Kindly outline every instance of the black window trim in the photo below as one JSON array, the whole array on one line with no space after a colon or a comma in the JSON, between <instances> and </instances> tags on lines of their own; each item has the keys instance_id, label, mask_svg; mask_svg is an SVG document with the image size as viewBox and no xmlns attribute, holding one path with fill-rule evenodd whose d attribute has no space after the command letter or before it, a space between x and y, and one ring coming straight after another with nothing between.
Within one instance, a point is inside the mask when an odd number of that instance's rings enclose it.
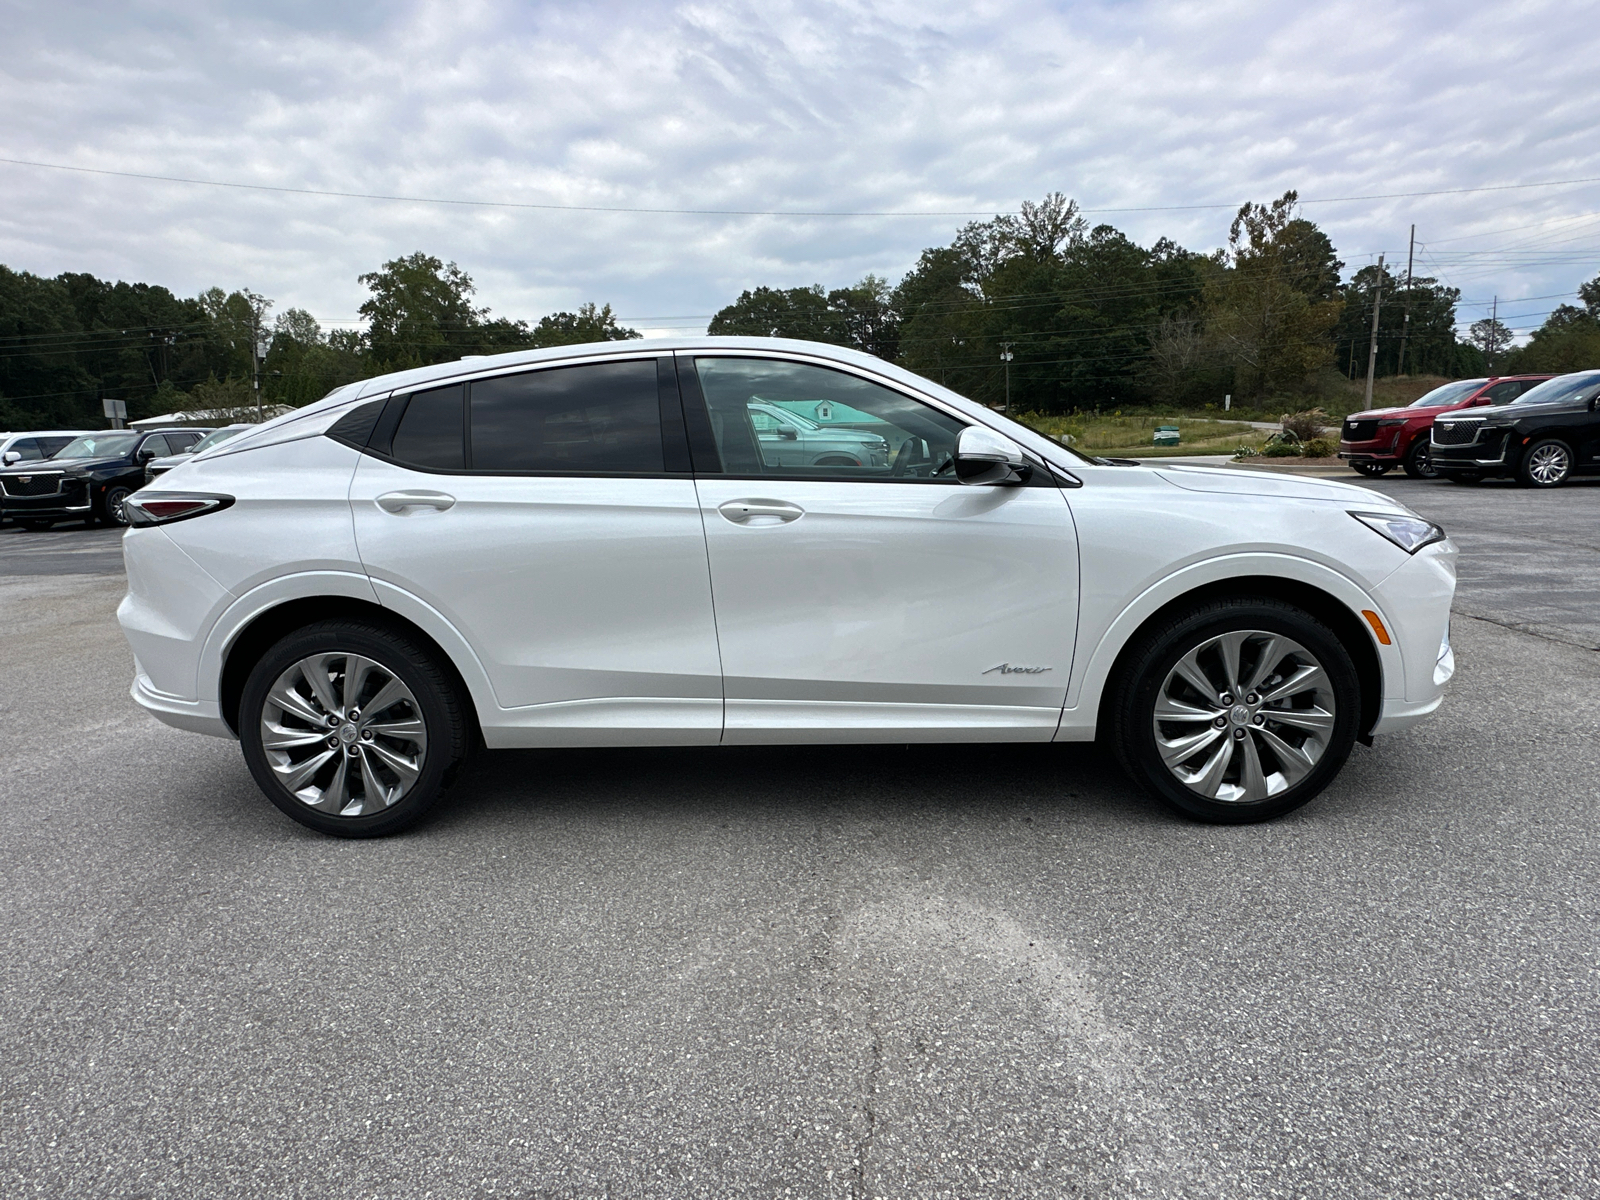
<instances>
[{"instance_id":1,"label":"black window trim","mask_svg":"<svg viewBox=\"0 0 1600 1200\"><path fill-rule=\"evenodd\" d=\"M385 404L365 444L351 448L404 469L433 475L501 478L692 479L691 460L687 441L678 444L677 439L684 436L684 411L673 354L656 351L592 356L533 364L522 364L479 374L438 379L372 399ZM472 383L542 371L634 361L655 361L657 368L657 383L665 470L644 472L523 470L514 471L478 469L471 466L471 389ZM394 457L389 448L413 395L458 386L463 387L463 460L467 465L460 469L423 466ZM364 399L351 408L352 412L368 401ZM673 470L674 461L682 465Z\"/></svg>"}]
</instances>

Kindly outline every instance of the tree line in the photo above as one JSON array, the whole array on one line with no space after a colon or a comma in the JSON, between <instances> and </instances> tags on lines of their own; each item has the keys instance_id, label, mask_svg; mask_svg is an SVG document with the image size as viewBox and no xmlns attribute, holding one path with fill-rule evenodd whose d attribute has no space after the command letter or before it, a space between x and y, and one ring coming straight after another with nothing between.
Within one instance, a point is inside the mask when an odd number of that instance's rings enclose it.
<instances>
[{"instance_id":1,"label":"tree line","mask_svg":"<svg viewBox=\"0 0 1600 1200\"><path fill-rule=\"evenodd\" d=\"M1328 235L1300 213L1292 190L1272 202L1240 207L1223 248L1202 254L1163 238L1146 248L1107 223L1090 227L1074 202L1057 192L1012 214L966 224L949 245L927 248L898 284L870 275L851 287L754 287L714 315L708 329L713 334L795 337L855 347L902 365L980 400L1043 413L1162 404L1203 407L1231 394L1240 405L1305 406L1366 375L1374 294L1381 289L1376 374L1460 376L1600 367L1600 276L1579 290L1580 305L1560 305L1521 348L1501 322L1478 321L1463 340L1456 335L1457 289L1420 276L1407 281L1386 264L1361 267L1347 279ZM132 418L173 411L252 405L254 374L264 403L302 405L345 383L399 369L516 349L635 338L606 305L588 304L530 322L499 317L474 303L475 284L462 268L418 251L363 276L365 330L323 329L310 313L293 308L274 316L270 301L245 289L181 298L159 285L105 281L76 272L46 278L0 266L0 428L99 425L102 398L125 400Z\"/></svg>"},{"instance_id":2,"label":"tree line","mask_svg":"<svg viewBox=\"0 0 1600 1200\"><path fill-rule=\"evenodd\" d=\"M391 371L508 350L639 337L619 324L609 305L584 304L575 312L556 312L531 323L498 317L473 303L475 284L458 266L420 252L391 261L358 279L370 293L360 308L366 330L324 329L310 313L295 307L274 316L272 301L247 290L210 289L195 298L181 298L160 285L105 281L88 274L70 273L48 278L0 266L0 429L95 427L103 424L102 399L125 400L131 420L171 412L243 408L256 403L254 380L259 379L262 404L301 406L346 383Z\"/></svg>"}]
</instances>

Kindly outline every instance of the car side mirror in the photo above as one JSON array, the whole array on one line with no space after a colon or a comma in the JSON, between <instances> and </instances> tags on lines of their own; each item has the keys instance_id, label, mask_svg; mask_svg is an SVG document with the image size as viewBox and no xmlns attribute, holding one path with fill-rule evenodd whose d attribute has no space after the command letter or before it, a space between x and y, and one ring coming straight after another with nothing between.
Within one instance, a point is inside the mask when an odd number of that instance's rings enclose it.
<instances>
[{"instance_id":1,"label":"car side mirror","mask_svg":"<svg viewBox=\"0 0 1600 1200\"><path fill-rule=\"evenodd\" d=\"M798 432L792 427L779 425L776 430L777 435L780 440L794 441L798 440Z\"/></svg>"},{"instance_id":2,"label":"car side mirror","mask_svg":"<svg viewBox=\"0 0 1600 1200\"><path fill-rule=\"evenodd\" d=\"M13 450L5 451L4 456L0 456L0 461L5 466L10 466L22 460L20 452Z\"/></svg>"},{"instance_id":3,"label":"car side mirror","mask_svg":"<svg viewBox=\"0 0 1600 1200\"><path fill-rule=\"evenodd\" d=\"M149 461L155 458L156 454L153 448L141 448L138 452L137 457L139 461Z\"/></svg>"},{"instance_id":4,"label":"car side mirror","mask_svg":"<svg viewBox=\"0 0 1600 1200\"><path fill-rule=\"evenodd\" d=\"M1484 406L1491 405L1493 402L1492 398L1485 396L1486 397L1481 397L1474 401L1474 406Z\"/></svg>"},{"instance_id":5,"label":"car side mirror","mask_svg":"<svg viewBox=\"0 0 1600 1200\"><path fill-rule=\"evenodd\" d=\"M954 468L957 479L964 485L998 485L1023 483L1030 477L1033 469L1016 443L989 428L981 426L968 426L961 430L956 440L954 455Z\"/></svg>"}]
</instances>

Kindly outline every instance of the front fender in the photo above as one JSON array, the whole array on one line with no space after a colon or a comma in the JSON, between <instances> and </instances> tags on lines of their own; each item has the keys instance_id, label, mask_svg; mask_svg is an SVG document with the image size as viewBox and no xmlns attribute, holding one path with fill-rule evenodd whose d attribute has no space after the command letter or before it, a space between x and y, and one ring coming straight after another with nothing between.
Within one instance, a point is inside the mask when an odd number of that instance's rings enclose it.
<instances>
[{"instance_id":1,"label":"front fender","mask_svg":"<svg viewBox=\"0 0 1600 1200\"><path fill-rule=\"evenodd\" d=\"M1094 740L1101 698L1118 655L1145 623L1165 606L1207 586L1250 576L1280 578L1320 589L1348 608L1366 629L1360 614L1364 609L1376 612L1390 630L1396 627L1382 603L1348 577L1321 563L1288 554L1253 552L1219 556L1192 563L1161 578L1127 604L1088 651L1079 654L1080 669L1075 665L1056 741ZM1383 646L1373 637L1382 677L1382 697L1405 697L1405 667L1398 645Z\"/></svg>"}]
</instances>

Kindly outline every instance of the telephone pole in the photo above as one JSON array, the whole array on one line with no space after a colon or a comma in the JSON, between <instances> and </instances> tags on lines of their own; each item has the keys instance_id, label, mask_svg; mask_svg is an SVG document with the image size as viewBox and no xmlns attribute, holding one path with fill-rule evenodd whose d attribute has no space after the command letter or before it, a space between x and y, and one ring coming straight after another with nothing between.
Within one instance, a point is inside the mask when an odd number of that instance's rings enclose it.
<instances>
[{"instance_id":1,"label":"telephone pole","mask_svg":"<svg viewBox=\"0 0 1600 1200\"><path fill-rule=\"evenodd\" d=\"M251 353L252 357L252 383L258 424L264 420L260 392L259 345L259 323L260 313L252 297L250 304L252 323Z\"/></svg>"},{"instance_id":2,"label":"telephone pole","mask_svg":"<svg viewBox=\"0 0 1600 1200\"><path fill-rule=\"evenodd\" d=\"M1364 404L1366 409L1371 409L1375 369L1382 284L1384 277L1384 255L1380 254L1378 261L1378 271L1374 295L1374 299Z\"/></svg>"},{"instance_id":3,"label":"telephone pole","mask_svg":"<svg viewBox=\"0 0 1600 1200\"><path fill-rule=\"evenodd\" d=\"M1498 356L1498 352L1500 341L1499 331L1500 329L1497 318L1497 303L1498 299L1496 294L1493 299L1490 327L1490 335L1486 342L1489 352L1488 356L1489 360L1488 365L1492 376L1497 374L1495 361Z\"/></svg>"},{"instance_id":4,"label":"telephone pole","mask_svg":"<svg viewBox=\"0 0 1600 1200\"><path fill-rule=\"evenodd\" d=\"M1404 301L1404 316L1397 368L1397 375L1404 375L1404 361L1410 317L1412 277L1415 227L1414 222L1410 228L1410 240L1408 248L1408 264L1406 276L1406 293Z\"/></svg>"},{"instance_id":5,"label":"telephone pole","mask_svg":"<svg viewBox=\"0 0 1600 1200\"><path fill-rule=\"evenodd\" d=\"M1002 342L1002 353L1000 357L1004 365L1005 379L1005 397L1002 412L1009 415L1009 367L1013 357L1011 350L1012 342Z\"/></svg>"}]
</instances>

